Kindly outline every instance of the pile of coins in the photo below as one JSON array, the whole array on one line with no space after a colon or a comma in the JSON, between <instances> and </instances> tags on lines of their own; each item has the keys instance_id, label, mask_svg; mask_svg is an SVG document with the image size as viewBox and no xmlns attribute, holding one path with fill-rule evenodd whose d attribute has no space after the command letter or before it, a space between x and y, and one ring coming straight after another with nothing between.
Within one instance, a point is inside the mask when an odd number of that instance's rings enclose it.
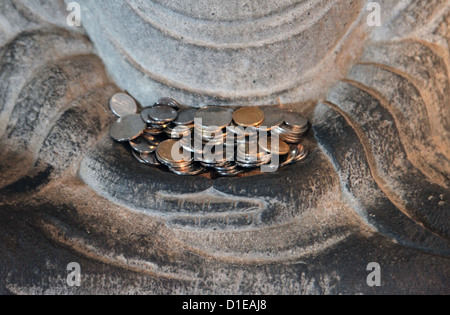
<instances>
[{"instance_id":1,"label":"pile of coins","mask_svg":"<svg viewBox=\"0 0 450 315\"><path fill-rule=\"evenodd\" d=\"M168 98L159 99L153 106L144 108L138 113L138 106L135 100L127 94L117 93L109 100L110 110L119 118L110 129L110 135L115 141L128 144L134 158L142 164L165 167L175 174L193 176L212 170L219 176L236 176L246 171L264 166L270 171L305 159L308 152L300 143L309 129L309 122L305 117L293 112L286 112L278 108L270 107L263 108L245 107L236 110L217 106L211 106L198 109L192 108L182 108L175 100Z\"/></svg>"},{"instance_id":2,"label":"pile of coins","mask_svg":"<svg viewBox=\"0 0 450 315\"><path fill-rule=\"evenodd\" d=\"M303 135L308 131L309 125L308 120L304 117L295 113L290 112L286 112L284 115L284 123L280 126L279 126L274 130L276 134L278 134L281 140L286 141L284 142L292 144L299 143L302 139Z\"/></svg>"}]
</instances>

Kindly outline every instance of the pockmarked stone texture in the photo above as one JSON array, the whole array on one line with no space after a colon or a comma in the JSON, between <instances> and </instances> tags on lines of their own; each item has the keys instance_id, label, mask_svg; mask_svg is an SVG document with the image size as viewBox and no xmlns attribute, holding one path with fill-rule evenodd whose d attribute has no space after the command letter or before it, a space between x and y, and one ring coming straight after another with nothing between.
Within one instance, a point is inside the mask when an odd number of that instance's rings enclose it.
<instances>
[{"instance_id":1,"label":"pockmarked stone texture","mask_svg":"<svg viewBox=\"0 0 450 315\"><path fill-rule=\"evenodd\" d=\"M449 294L450 270L450 52L450 2L445 0L381 1L382 27L367 27L367 1L210 1L123 0L111 1L81 1L83 28L67 27L65 5L62 1L3 0L0 4L0 249L0 294L434 294ZM173 97L185 105L268 105L281 103L308 118L313 126L303 143L311 153L305 161L269 174L254 173L240 178L183 177L137 163L127 148L110 140L109 129L117 119L109 110L109 97L125 89L146 106L163 97ZM80 288L67 285L67 266L76 261L83 268ZM367 266L374 262L381 266L381 287L369 287Z\"/></svg>"}]
</instances>

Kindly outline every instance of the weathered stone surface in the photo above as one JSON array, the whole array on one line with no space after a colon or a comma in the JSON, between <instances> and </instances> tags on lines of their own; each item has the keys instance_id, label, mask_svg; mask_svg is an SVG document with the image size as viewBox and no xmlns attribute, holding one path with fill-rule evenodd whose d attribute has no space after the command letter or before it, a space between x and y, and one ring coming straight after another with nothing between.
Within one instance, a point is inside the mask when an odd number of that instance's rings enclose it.
<instances>
[{"instance_id":1,"label":"weathered stone surface","mask_svg":"<svg viewBox=\"0 0 450 315\"><path fill-rule=\"evenodd\" d=\"M333 152L333 160L345 189L351 197L357 211L367 223L372 225L381 232L395 239L402 244L428 250L437 251L449 255L448 235L437 237L439 231L448 231L448 227L442 226L440 230L438 226L449 222L445 217L448 210L441 203L442 207L431 212L438 217L428 221L428 225L433 224L435 228L430 231L423 229L422 222L411 214L398 201L393 195L402 188L398 187L391 195L378 176L374 177L377 166L369 164L370 157L366 155L362 144L354 125L350 125L338 112L328 108L324 105L320 105L317 109L320 118L317 122L316 128L317 134L326 151ZM425 207L417 207L417 200L415 209L432 209L438 205L438 201L444 199L438 198L429 199ZM416 185L420 183L420 177L404 181L405 185ZM415 196L409 196L409 202L414 203L414 197L426 196L426 192L416 192ZM329 124L330 120L334 120L334 127ZM392 156L398 154L393 151ZM386 165L392 165L389 161Z\"/></svg>"},{"instance_id":2,"label":"weathered stone surface","mask_svg":"<svg viewBox=\"0 0 450 315\"><path fill-rule=\"evenodd\" d=\"M62 10L49 11L50 1L7 0L0 3L0 8L0 79L0 294L97 294L101 293L146 294L307 294L450 293L449 146L449 1L379 1L389 14L383 15L384 26L373 31L364 26L363 1L244 1L189 1L116 1L109 8L105 3L82 2L84 23L102 58L95 56L91 43L80 31L64 30L63 2L56 2ZM114 119L107 107L107 99L118 89L105 72L102 60L117 84L137 94L144 103L162 96L175 96L194 106L212 101L220 103L276 103L277 96L294 102L288 106L305 113L313 122L313 129L305 141L312 154L304 162L272 174L253 174L241 178L181 177L136 163L125 148L109 139L108 130ZM67 263L80 262L83 274L82 288L71 288L66 285ZM366 285L368 263L377 262L382 266L382 288L371 288ZM162 71L187 85L181 90L169 80L157 83L148 73ZM276 59L262 70L254 56ZM196 58L179 74L176 67L195 54ZM266 90L288 83L293 89ZM105 21L106 17L123 15L128 18ZM308 77L320 72L319 76L305 84ZM220 81L209 82L214 73ZM332 46L344 37L341 47ZM362 33L368 36L354 44ZM166 25L179 16L177 23ZM311 17L306 18L311 3ZM225 67L218 67L217 57Z\"/></svg>"},{"instance_id":3,"label":"weathered stone surface","mask_svg":"<svg viewBox=\"0 0 450 315\"><path fill-rule=\"evenodd\" d=\"M399 208L415 219L422 222L436 233L449 236L446 232L450 232L450 210L442 201L450 198L448 189L436 185L425 178L422 173L413 167L407 159L392 117L373 96L347 83L340 83L330 92L329 100L338 105L351 123L352 127L360 134L360 140L363 144L366 155L370 162L373 176L377 181L382 190L388 195Z\"/></svg>"},{"instance_id":4,"label":"weathered stone surface","mask_svg":"<svg viewBox=\"0 0 450 315\"><path fill-rule=\"evenodd\" d=\"M119 86L129 91L144 104L150 104L161 95L172 95L183 103L194 106L210 104L277 104L277 96L286 104L325 96L322 92L345 71L349 60L348 55L357 53L358 47L364 43L359 39L364 36L363 1L336 0L318 1L255 1L239 0L226 3L217 1L207 4L189 1L132 1L99 2L81 1L84 11L83 24L96 45L100 55Z\"/></svg>"}]
</instances>

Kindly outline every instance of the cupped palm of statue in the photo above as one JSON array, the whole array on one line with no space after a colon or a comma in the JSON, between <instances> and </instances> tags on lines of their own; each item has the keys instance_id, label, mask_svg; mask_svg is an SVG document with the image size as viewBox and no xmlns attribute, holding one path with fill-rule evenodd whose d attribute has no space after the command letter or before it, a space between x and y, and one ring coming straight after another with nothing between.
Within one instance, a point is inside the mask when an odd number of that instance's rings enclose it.
<instances>
[{"instance_id":1,"label":"cupped palm of statue","mask_svg":"<svg viewBox=\"0 0 450 315\"><path fill-rule=\"evenodd\" d=\"M378 1L383 11L382 27L367 25L366 1L329 0L233 1L209 0L153 0L81 1L83 30L69 27L50 10L46 1L10 0L2 2L0 41L0 129L2 150L0 154L0 293L128 293L265 294L446 293L448 286L450 223L450 136L449 17L448 1ZM251 127L263 119L260 111L238 108L258 105L264 113L280 102L286 105L285 110L301 113L311 121L311 129L302 143L311 152L303 162L280 168L276 172L243 174L234 177L178 176L185 171L183 161L166 154L174 142L166 142L157 157L151 154L159 145L156 133L172 133L176 126L191 125L193 109L213 104L220 105L202 114L218 127L226 127L223 117ZM122 106L108 108L108 100L121 90L126 90L147 108L162 96L169 96L190 107L181 116L177 102L160 103L118 123L117 118L137 108L125 94L114 99ZM72 261L82 266L82 286L70 292L61 276ZM382 267L382 288L372 288L366 282L366 267L375 265ZM281 128L290 133L286 140L295 141L301 132L285 121ZM245 145L237 148L246 165L253 149ZM177 163L173 173L146 164ZM142 139L130 139L144 128L147 135ZM116 140L132 140L127 146L111 140L111 132ZM272 142L260 142L261 147L274 150ZM210 139L207 128L200 128L202 138ZM228 164L218 167L221 172L231 172ZM232 112L223 111L225 105L235 105ZM274 124L282 123L279 116L273 116ZM275 146L277 152L286 152L282 145ZM267 152L256 156L265 162ZM224 115L207 117L209 111Z\"/></svg>"}]
</instances>

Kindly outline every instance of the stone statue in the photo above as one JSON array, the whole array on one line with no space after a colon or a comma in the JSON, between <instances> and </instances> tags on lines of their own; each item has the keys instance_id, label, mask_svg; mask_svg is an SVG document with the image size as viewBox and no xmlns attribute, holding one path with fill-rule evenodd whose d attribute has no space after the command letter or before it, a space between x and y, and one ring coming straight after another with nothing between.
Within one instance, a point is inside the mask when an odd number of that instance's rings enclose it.
<instances>
[{"instance_id":1,"label":"stone statue","mask_svg":"<svg viewBox=\"0 0 450 315\"><path fill-rule=\"evenodd\" d=\"M82 27L73 27L67 24L67 1L2 0L0 7L0 294L130 294L321 294L450 293L450 51L450 0L377 1L382 14L381 26L368 26L368 1L324 0L232 1L210 0L151 0L80 1ZM246 106L279 104L309 116L314 128L306 140L311 153L307 161L274 173L235 178L181 177L137 164L128 152L110 139L107 132L114 119L107 108L108 97L124 89L146 106L160 97L172 97L184 104L197 107L207 104ZM69 286L67 266L74 262L81 266L81 286ZM379 283L369 281L375 265L382 269Z\"/></svg>"}]
</instances>

